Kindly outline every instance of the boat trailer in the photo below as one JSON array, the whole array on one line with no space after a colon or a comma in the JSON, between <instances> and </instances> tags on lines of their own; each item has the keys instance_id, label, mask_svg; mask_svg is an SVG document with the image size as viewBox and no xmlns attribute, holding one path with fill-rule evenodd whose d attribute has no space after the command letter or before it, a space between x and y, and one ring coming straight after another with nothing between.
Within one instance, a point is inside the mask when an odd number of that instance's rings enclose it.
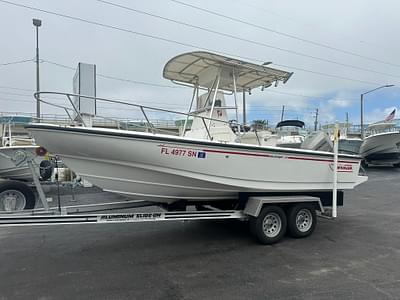
<instances>
[{"instance_id":1,"label":"boat trailer","mask_svg":"<svg viewBox=\"0 0 400 300\"><path fill-rule=\"evenodd\" d=\"M228 210L217 208L211 204L195 206L193 210L185 210L195 205L188 203L181 210L173 211L164 210L132 212L132 209L153 206L157 206L155 202L140 200L132 200L116 202L69 206L49 206L37 174L34 170L33 157L27 156L24 162L28 164L33 176L33 181L43 208L39 208L19 211L0 211L0 227L17 226L84 224L113 224L147 222L204 220L215 220L234 219L244 221L248 221L251 231L261 244L272 244L280 241L287 232L293 237L299 238L311 235L315 228L317 221L317 215L329 218L330 214L319 197L307 195L249 195L237 209ZM335 199L332 193L332 209ZM119 211L111 213L103 213L106 211ZM130 210L122 213L121 210Z\"/></svg>"}]
</instances>

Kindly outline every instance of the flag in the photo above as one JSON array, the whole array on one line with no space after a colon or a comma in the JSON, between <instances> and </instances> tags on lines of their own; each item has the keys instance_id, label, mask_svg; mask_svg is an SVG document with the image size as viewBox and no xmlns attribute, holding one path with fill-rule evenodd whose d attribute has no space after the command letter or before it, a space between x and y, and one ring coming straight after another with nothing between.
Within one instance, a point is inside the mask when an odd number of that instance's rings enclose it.
<instances>
[{"instance_id":1,"label":"flag","mask_svg":"<svg viewBox=\"0 0 400 300\"><path fill-rule=\"evenodd\" d=\"M395 108L385 119L384 121L387 122L392 121L394 119L396 110Z\"/></svg>"}]
</instances>

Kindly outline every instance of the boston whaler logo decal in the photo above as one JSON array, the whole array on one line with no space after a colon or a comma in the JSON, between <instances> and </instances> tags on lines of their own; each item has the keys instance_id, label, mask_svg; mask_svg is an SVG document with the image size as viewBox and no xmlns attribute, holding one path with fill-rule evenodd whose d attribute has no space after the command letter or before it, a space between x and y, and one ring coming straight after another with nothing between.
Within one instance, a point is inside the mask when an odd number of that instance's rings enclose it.
<instances>
[{"instance_id":1,"label":"boston whaler logo decal","mask_svg":"<svg viewBox=\"0 0 400 300\"><path fill-rule=\"evenodd\" d=\"M184 148L176 147L172 147L163 145L159 145L160 149L160 153L163 155L173 156L177 156L195 158L205 159L206 157L206 152L204 151L193 149Z\"/></svg>"},{"instance_id":2,"label":"boston whaler logo decal","mask_svg":"<svg viewBox=\"0 0 400 300\"><path fill-rule=\"evenodd\" d=\"M353 168L352 164L342 163L338 163L337 170L339 172L353 172ZM329 167L333 172L334 168L333 165L335 164L331 163L330 162Z\"/></svg>"}]
</instances>

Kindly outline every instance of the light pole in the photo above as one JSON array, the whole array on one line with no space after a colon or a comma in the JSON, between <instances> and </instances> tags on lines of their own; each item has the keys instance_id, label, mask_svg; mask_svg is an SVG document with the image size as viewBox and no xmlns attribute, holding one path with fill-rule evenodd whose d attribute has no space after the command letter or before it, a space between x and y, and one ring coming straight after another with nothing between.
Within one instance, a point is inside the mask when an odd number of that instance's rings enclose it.
<instances>
[{"instance_id":1,"label":"light pole","mask_svg":"<svg viewBox=\"0 0 400 300\"><path fill-rule=\"evenodd\" d=\"M361 108L361 118L360 122L361 130L361 139L364 139L364 122L363 118L364 106L363 101L364 95L368 94L369 93L373 92L379 89L391 87L395 86L392 84L389 85L384 85L371 90L366 92L362 93L360 98Z\"/></svg>"},{"instance_id":2,"label":"light pole","mask_svg":"<svg viewBox=\"0 0 400 300\"><path fill-rule=\"evenodd\" d=\"M36 28L36 91L38 92L40 91L39 76L39 27L41 26L42 22L40 19L33 19L33 24ZM40 122L40 114L41 116L40 107L40 102L37 98L36 107L36 111L37 121Z\"/></svg>"}]
</instances>

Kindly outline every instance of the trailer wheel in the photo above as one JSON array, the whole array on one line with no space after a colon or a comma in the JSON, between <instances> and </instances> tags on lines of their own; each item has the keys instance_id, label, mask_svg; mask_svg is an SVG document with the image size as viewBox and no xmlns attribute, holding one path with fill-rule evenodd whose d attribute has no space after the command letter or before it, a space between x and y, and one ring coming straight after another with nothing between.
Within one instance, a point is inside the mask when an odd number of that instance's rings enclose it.
<instances>
[{"instance_id":1,"label":"trailer wheel","mask_svg":"<svg viewBox=\"0 0 400 300\"><path fill-rule=\"evenodd\" d=\"M316 215L315 208L312 204L308 203L301 203L292 206L289 210L287 215L288 225L288 232L292 237L297 238L303 238L311 235L315 228L317 223L317 219Z\"/></svg>"},{"instance_id":2,"label":"trailer wheel","mask_svg":"<svg viewBox=\"0 0 400 300\"><path fill-rule=\"evenodd\" d=\"M265 206L261 211L258 217L251 217L249 221L251 231L256 237L261 244L270 245L279 242L283 237L286 231L287 222L285 213L280 207L276 206Z\"/></svg>"},{"instance_id":3,"label":"trailer wheel","mask_svg":"<svg viewBox=\"0 0 400 300\"><path fill-rule=\"evenodd\" d=\"M21 182L15 181L8 181L0 183L0 211L20 211L26 209L33 209L35 205L36 199L34 194L31 188L25 184Z\"/></svg>"}]
</instances>

